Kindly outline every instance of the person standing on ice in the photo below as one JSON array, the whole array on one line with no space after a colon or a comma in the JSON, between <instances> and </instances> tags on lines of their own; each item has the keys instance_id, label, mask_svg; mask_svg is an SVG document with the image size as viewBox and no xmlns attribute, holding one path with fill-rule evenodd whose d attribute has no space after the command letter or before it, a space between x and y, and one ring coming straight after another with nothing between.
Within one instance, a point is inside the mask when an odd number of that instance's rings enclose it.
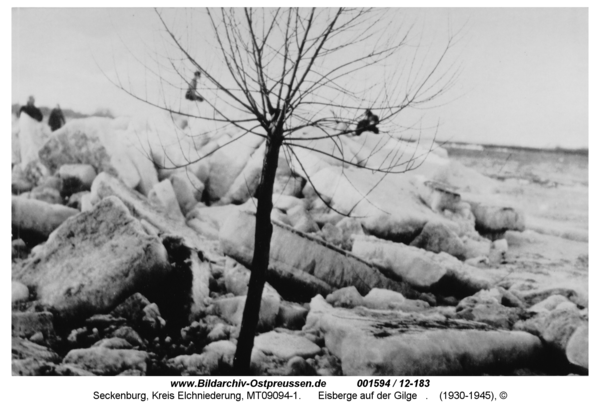
<instances>
[{"instance_id":1,"label":"person standing on ice","mask_svg":"<svg viewBox=\"0 0 600 408\"><path fill-rule=\"evenodd\" d=\"M21 112L24 112L33 119L39 122L43 121L43 115L39 109L35 106L35 100L33 96L29 96L28 101L26 106L22 106L19 111L17 117L20 117Z\"/></svg>"},{"instance_id":2,"label":"person standing on ice","mask_svg":"<svg viewBox=\"0 0 600 408\"><path fill-rule=\"evenodd\" d=\"M57 103L57 105L51 112L49 116L48 123L51 129L51 131L54 131L62 127L66 122L64 115L59 105Z\"/></svg>"}]
</instances>

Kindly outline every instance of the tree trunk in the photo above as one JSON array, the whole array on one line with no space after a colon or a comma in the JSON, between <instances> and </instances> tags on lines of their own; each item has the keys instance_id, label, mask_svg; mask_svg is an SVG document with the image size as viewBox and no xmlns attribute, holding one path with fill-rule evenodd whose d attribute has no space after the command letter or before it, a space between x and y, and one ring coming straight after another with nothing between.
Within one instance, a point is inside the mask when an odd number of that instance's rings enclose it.
<instances>
[{"instance_id":1,"label":"tree trunk","mask_svg":"<svg viewBox=\"0 0 600 408\"><path fill-rule=\"evenodd\" d=\"M273 229L271 219L273 189L279 156L279 152L283 139L281 132L276 132L272 137L267 139L266 151L262 170L261 179L257 194L257 208L253 259L251 267L251 273L248 290L234 362L234 371L236 375L249 375L251 356L258 322L263 290L266 279L266 274L269 263L270 251L270 243Z\"/></svg>"}]
</instances>

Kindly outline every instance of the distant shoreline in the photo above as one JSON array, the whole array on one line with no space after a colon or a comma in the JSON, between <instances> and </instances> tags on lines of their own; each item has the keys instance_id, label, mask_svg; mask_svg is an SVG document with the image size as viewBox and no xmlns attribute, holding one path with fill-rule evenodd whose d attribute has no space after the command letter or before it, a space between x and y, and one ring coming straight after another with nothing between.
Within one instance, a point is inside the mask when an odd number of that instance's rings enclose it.
<instances>
[{"instance_id":1,"label":"distant shoreline","mask_svg":"<svg viewBox=\"0 0 600 408\"><path fill-rule=\"evenodd\" d=\"M479 143L457 142L448 142L439 144L444 148L470 150L488 150L497 151L501 150L514 151L531 152L558 153L580 155L589 156L589 148L584 148L574 149L558 147L552 148L542 148L508 145L487 144Z\"/></svg>"}]
</instances>

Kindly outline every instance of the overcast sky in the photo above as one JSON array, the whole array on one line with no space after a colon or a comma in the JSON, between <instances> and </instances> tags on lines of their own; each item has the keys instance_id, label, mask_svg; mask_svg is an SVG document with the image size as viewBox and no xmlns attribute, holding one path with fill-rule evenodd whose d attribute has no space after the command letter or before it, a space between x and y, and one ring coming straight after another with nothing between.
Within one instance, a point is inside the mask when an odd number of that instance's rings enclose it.
<instances>
[{"instance_id":1,"label":"overcast sky","mask_svg":"<svg viewBox=\"0 0 600 408\"><path fill-rule=\"evenodd\" d=\"M404 13L420 22L426 31L434 31L451 23L453 27L467 26L460 45L460 54L456 56L463 69L459 82L452 90L452 102L427 111L427 116L439 118L442 125L438 134L439 139L483 143L551 147L559 146L574 148L588 147L588 9L563 8L549 9L532 8L480 9L445 9L409 9ZM162 39L160 24L153 10L145 9L16 9L12 16L12 103L24 104L29 95L35 95L37 106L53 106L58 103L63 107L88 113L109 107L115 114L133 114L148 111L149 107L136 101L107 81L105 74L114 79L117 73L143 92L147 74L140 66L151 65L153 56Z\"/></svg>"}]
</instances>

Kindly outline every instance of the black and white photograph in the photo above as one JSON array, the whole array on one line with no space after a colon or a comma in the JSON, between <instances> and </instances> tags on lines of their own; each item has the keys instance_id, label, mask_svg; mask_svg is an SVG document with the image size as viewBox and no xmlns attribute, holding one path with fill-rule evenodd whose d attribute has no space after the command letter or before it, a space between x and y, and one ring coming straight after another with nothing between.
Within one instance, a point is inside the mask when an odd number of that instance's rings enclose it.
<instances>
[{"instance_id":1,"label":"black and white photograph","mask_svg":"<svg viewBox=\"0 0 600 408\"><path fill-rule=\"evenodd\" d=\"M589 127L589 7L413 7L223 8L198 4L194 8L20 7L11 8L11 377L119 376L216 378L299 377L316 387L334 377L353 377L351 387L391 387L357 391L389 391L396 404L418 399L464 399L450 394L426 396L428 384L444 377L520 378L589 376ZM94 391L79 402L115 399L139 400L180 399L252 399L245 391L222 387L220 397L205 397L201 389L171 388L161 381L166 394ZM282 389L310 403L352 399L340 389ZM477 390L477 400L500 400L499 387Z\"/></svg>"}]
</instances>

